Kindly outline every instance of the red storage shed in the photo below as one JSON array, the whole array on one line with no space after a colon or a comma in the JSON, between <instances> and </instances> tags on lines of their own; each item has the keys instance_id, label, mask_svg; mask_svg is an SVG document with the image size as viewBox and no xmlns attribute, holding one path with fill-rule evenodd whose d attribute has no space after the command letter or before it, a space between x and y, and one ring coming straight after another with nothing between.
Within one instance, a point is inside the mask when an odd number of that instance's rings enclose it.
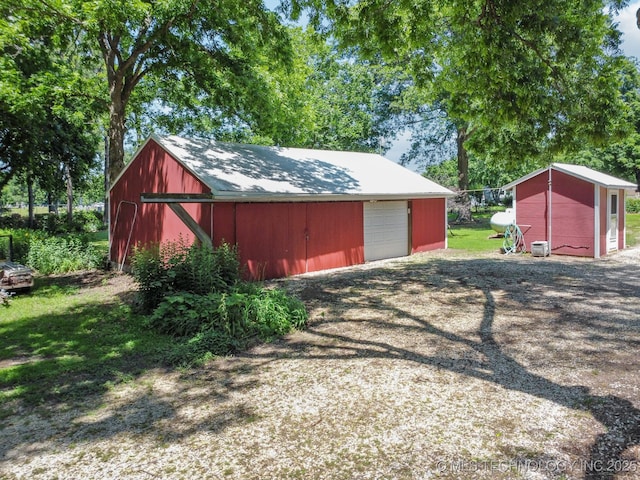
<instances>
[{"instance_id":1,"label":"red storage shed","mask_svg":"<svg viewBox=\"0 0 640 480\"><path fill-rule=\"evenodd\" d=\"M133 246L179 240L237 244L242 261L253 279L272 278L362 263L366 261L407 255L412 253L447 247L446 198L454 195L451 191L377 154L229 144L208 140L150 136L114 183L110 191L110 260L122 267L129 262Z\"/></svg>"},{"instance_id":2,"label":"red storage shed","mask_svg":"<svg viewBox=\"0 0 640 480\"><path fill-rule=\"evenodd\" d=\"M550 253L598 258L611 252L625 248L625 193L636 189L636 185L580 165L554 163L548 167L537 170L503 187L503 189L513 191L514 206L516 222L524 234L526 246L530 247L532 242L547 242Z\"/></svg>"}]
</instances>

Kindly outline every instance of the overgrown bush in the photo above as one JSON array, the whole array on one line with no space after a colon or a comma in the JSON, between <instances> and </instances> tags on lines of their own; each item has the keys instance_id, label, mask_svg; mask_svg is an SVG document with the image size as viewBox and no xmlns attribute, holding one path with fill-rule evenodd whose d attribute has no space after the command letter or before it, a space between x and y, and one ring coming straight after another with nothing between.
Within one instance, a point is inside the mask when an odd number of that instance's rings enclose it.
<instances>
[{"instance_id":1,"label":"overgrown bush","mask_svg":"<svg viewBox=\"0 0 640 480\"><path fill-rule=\"evenodd\" d=\"M169 363L189 365L202 362L214 356L226 354L244 348L256 341L268 341L293 329L302 327L306 323L307 313L302 303L278 289L267 289L260 285L241 281L240 263L235 247L224 245L218 248L196 246L186 247L182 242L136 250L132 260L133 274L138 284L142 308L148 313L148 326L160 332L176 337L176 344L168 356Z\"/></svg>"},{"instance_id":2,"label":"overgrown bush","mask_svg":"<svg viewBox=\"0 0 640 480\"><path fill-rule=\"evenodd\" d=\"M50 213L36 216L38 227L52 234L58 235L72 233L94 233L104 228L103 217L101 213L97 211L79 210L74 210L71 225L68 221L68 216L66 212L60 214Z\"/></svg>"},{"instance_id":3,"label":"overgrown bush","mask_svg":"<svg viewBox=\"0 0 640 480\"><path fill-rule=\"evenodd\" d=\"M196 245L187 246L182 242L169 242L161 246L155 245L144 248L136 248L132 260L132 272L139 287L139 295L143 311L149 313L157 307L165 296L178 292L186 292L202 295L214 292L227 292L241 280L240 264L236 247L225 244L217 248Z\"/></svg>"},{"instance_id":4,"label":"overgrown bush","mask_svg":"<svg viewBox=\"0 0 640 480\"><path fill-rule=\"evenodd\" d=\"M629 213L635 214L640 213L640 197L630 197L626 199L626 212Z\"/></svg>"},{"instance_id":5,"label":"overgrown bush","mask_svg":"<svg viewBox=\"0 0 640 480\"><path fill-rule=\"evenodd\" d=\"M102 256L88 241L86 237L79 235L69 235L65 237L50 236L42 238L32 238L29 245L29 249L25 263L42 274L63 273L100 267L102 263Z\"/></svg>"},{"instance_id":6,"label":"overgrown bush","mask_svg":"<svg viewBox=\"0 0 640 480\"><path fill-rule=\"evenodd\" d=\"M105 228L102 213L94 210L74 210L71 225L68 224L66 211L60 214L52 213L40 213L34 215L33 223L31 226L32 230L41 230L53 235L58 235L72 233L94 233ZM28 227L28 217L17 213L0 216L0 228L13 229L23 229Z\"/></svg>"},{"instance_id":7,"label":"overgrown bush","mask_svg":"<svg viewBox=\"0 0 640 480\"><path fill-rule=\"evenodd\" d=\"M27 219L21 215L16 213L12 213L14 214L4 215L0 216L0 228L11 229L19 229L27 227Z\"/></svg>"},{"instance_id":8,"label":"overgrown bush","mask_svg":"<svg viewBox=\"0 0 640 480\"><path fill-rule=\"evenodd\" d=\"M294 329L303 328L307 319L307 314L303 304L298 300L288 296L281 290L260 287L246 288L239 287L228 293L211 293L204 295L191 294L186 292L165 297L158 307L149 318L149 325L159 331L180 338L168 359L171 363L186 365L202 362L213 356L228 354L244 348L256 341L269 341Z\"/></svg>"},{"instance_id":9,"label":"overgrown bush","mask_svg":"<svg viewBox=\"0 0 640 480\"><path fill-rule=\"evenodd\" d=\"M12 235L13 239L13 256L12 260L19 263L26 263L31 241L35 239L43 239L48 235L41 231L31 230L24 228L20 229L0 229L0 235ZM6 259L9 255L9 238L3 237L5 238L0 238L0 259Z\"/></svg>"}]
</instances>

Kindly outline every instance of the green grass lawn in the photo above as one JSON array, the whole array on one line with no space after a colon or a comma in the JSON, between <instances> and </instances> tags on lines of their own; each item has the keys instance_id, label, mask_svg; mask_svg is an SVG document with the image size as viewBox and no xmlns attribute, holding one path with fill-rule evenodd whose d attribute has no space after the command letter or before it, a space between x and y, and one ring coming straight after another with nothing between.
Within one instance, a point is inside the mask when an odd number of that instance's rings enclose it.
<instances>
[{"instance_id":1,"label":"green grass lawn","mask_svg":"<svg viewBox=\"0 0 640 480\"><path fill-rule=\"evenodd\" d=\"M460 224L450 223L450 229L448 235L448 248L458 250L463 250L475 252L500 251L503 241L503 237L497 237L496 233L490 226L489 222L492 215L499 211L504 211L504 208L496 207L486 211L473 213L473 223Z\"/></svg>"},{"instance_id":2,"label":"green grass lawn","mask_svg":"<svg viewBox=\"0 0 640 480\"><path fill-rule=\"evenodd\" d=\"M640 244L640 214L626 214L626 240L627 246L636 246Z\"/></svg>"},{"instance_id":3,"label":"green grass lawn","mask_svg":"<svg viewBox=\"0 0 640 480\"><path fill-rule=\"evenodd\" d=\"M102 252L106 255L108 252L108 231L107 229L101 230L90 235L92 238L90 243L95 246L98 250Z\"/></svg>"},{"instance_id":4,"label":"green grass lawn","mask_svg":"<svg viewBox=\"0 0 640 480\"><path fill-rule=\"evenodd\" d=\"M90 279L105 289L82 290L77 286L81 282L72 275L37 278L33 291L13 296L9 307L0 307L0 406L0 419L12 414L14 399L32 405L42 403L59 403L72 404L88 395L106 391L114 384L133 379L147 368L159 366L163 350L169 347L170 337L159 335L145 328L141 317L132 314L127 303L116 295L110 294L107 283L126 279L96 274Z\"/></svg>"}]
</instances>

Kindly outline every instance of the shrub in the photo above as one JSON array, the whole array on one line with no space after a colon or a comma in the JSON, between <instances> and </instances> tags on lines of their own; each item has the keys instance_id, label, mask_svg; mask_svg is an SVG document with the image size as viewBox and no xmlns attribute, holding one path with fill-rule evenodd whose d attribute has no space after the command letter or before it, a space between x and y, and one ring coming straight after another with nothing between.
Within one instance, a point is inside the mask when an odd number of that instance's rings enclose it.
<instances>
[{"instance_id":1,"label":"shrub","mask_svg":"<svg viewBox=\"0 0 640 480\"><path fill-rule=\"evenodd\" d=\"M15 213L13 214L0 216L0 228L13 229L27 228L27 218L19 214Z\"/></svg>"},{"instance_id":2,"label":"shrub","mask_svg":"<svg viewBox=\"0 0 640 480\"><path fill-rule=\"evenodd\" d=\"M89 243L85 237L77 235L71 235L66 237L56 237L32 238L29 245L29 249L26 261L27 265L45 275L56 273L63 273L81 270L98 268L102 263L102 255Z\"/></svg>"},{"instance_id":3,"label":"shrub","mask_svg":"<svg viewBox=\"0 0 640 480\"><path fill-rule=\"evenodd\" d=\"M22 228L20 229L0 229L0 235L12 235L13 239L13 256L12 260L19 263L26 263L31 241L34 239L42 239L46 237L46 233L39 231ZM4 259L8 258L9 250L9 238L0 238L0 258Z\"/></svg>"},{"instance_id":4,"label":"shrub","mask_svg":"<svg viewBox=\"0 0 640 480\"><path fill-rule=\"evenodd\" d=\"M149 326L163 333L175 336L181 339L170 354L168 360L175 364L189 365L202 362L216 355L225 355L246 347L253 341L269 341L294 329L303 328L307 319L307 314L303 304L298 300L288 296L281 290L259 287L249 284L244 284L230 292L204 294L182 293L165 297L149 318Z\"/></svg>"},{"instance_id":5,"label":"shrub","mask_svg":"<svg viewBox=\"0 0 640 480\"><path fill-rule=\"evenodd\" d=\"M67 219L68 217L66 211L60 214L50 213L40 215L36 215L37 225L42 229L50 233L57 235L71 233L94 233L104 228L104 224L102 218L102 214L96 211L78 210L73 211L73 219L70 226Z\"/></svg>"},{"instance_id":6,"label":"shrub","mask_svg":"<svg viewBox=\"0 0 640 480\"><path fill-rule=\"evenodd\" d=\"M159 245L153 245L143 249L135 248L131 264L133 277L138 285L138 294L143 312L150 312L157 307L165 296L170 293L169 289L171 283L168 277L166 266L161 257Z\"/></svg>"},{"instance_id":7,"label":"shrub","mask_svg":"<svg viewBox=\"0 0 640 480\"><path fill-rule=\"evenodd\" d=\"M71 231L81 233L94 233L104 228L103 216L100 212L93 210L94 211L86 210L78 210L73 212L73 219L71 227ZM67 224L66 213L63 213L61 217L65 225Z\"/></svg>"},{"instance_id":8,"label":"shrub","mask_svg":"<svg viewBox=\"0 0 640 480\"><path fill-rule=\"evenodd\" d=\"M264 288L260 285L241 281L240 264L236 248L228 245L215 248L195 245L188 248L183 242L173 242L161 246L157 245L135 251L132 262L134 278L138 284L142 310L150 314L147 318L147 326L165 334L176 337L176 342L168 357L169 363L185 365L200 363L214 356L227 354L243 348L256 341L268 341L293 329L302 327L306 323L307 313L302 302L288 296L281 290Z\"/></svg>"},{"instance_id":9,"label":"shrub","mask_svg":"<svg viewBox=\"0 0 640 480\"><path fill-rule=\"evenodd\" d=\"M182 242L169 242L161 246L155 245L145 248L136 248L132 260L132 272L139 287L139 294L143 310L148 314L157 307L165 296L178 292L185 292L203 295L214 292L227 292L239 282L241 277L237 248L225 244L215 249L209 246L194 245L189 247Z\"/></svg>"},{"instance_id":10,"label":"shrub","mask_svg":"<svg viewBox=\"0 0 640 480\"><path fill-rule=\"evenodd\" d=\"M630 197L626 199L626 212L629 213L635 214L640 213L640 197Z\"/></svg>"}]
</instances>

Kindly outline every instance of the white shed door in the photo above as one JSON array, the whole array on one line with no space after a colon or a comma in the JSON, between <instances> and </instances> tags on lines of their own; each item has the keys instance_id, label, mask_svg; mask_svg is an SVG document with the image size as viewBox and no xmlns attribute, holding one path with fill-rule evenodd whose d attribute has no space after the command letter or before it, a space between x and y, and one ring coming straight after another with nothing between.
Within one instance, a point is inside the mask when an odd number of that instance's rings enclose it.
<instances>
[{"instance_id":1,"label":"white shed door","mask_svg":"<svg viewBox=\"0 0 640 480\"><path fill-rule=\"evenodd\" d=\"M385 201L385 202L364 203L364 250L365 262L374 260L404 256L408 255L408 201Z\"/></svg>"}]
</instances>

